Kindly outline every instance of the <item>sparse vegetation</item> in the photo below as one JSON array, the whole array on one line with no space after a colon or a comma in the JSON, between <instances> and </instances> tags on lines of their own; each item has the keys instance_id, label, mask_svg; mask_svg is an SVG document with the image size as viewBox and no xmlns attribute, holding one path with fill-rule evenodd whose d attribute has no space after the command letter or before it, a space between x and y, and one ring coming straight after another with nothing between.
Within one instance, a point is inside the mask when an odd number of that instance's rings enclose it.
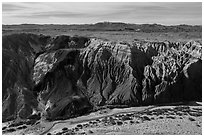
<instances>
[{"instance_id":1,"label":"sparse vegetation","mask_svg":"<svg viewBox=\"0 0 204 137\"><path fill-rule=\"evenodd\" d=\"M68 130L67 126L66 128L65 126L62 130L64 131Z\"/></svg>"},{"instance_id":2,"label":"sparse vegetation","mask_svg":"<svg viewBox=\"0 0 204 137\"><path fill-rule=\"evenodd\" d=\"M195 119L191 117L189 117L190 122L191 121L195 121Z\"/></svg>"}]
</instances>

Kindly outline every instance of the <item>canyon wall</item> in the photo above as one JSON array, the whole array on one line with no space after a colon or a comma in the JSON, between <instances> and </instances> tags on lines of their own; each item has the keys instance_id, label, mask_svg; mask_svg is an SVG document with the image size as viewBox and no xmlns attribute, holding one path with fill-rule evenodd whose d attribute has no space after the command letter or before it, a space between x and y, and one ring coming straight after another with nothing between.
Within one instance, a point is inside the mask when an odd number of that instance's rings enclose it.
<instances>
[{"instance_id":1,"label":"canyon wall","mask_svg":"<svg viewBox=\"0 0 204 137\"><path fill-rule=\"evenodd\" d=\"M3 102L2 105L3 121L19 118L25 119L33 115L39 114L42 116L52 120L69 118L84 114L92 110L105 106L110 106L115 107L122 106L126 107L167 103L173 102L198 100L202 100L202 47L201 43L193 41L186 43L156 42L138 41L133 41L132 43L108 41L95 38L75 37L71 37L63 35L53 38L49 36L29 34L15 34L3 36L2 55L3 59L2 68L2 98Z\"/></svg>"}]
</instances>

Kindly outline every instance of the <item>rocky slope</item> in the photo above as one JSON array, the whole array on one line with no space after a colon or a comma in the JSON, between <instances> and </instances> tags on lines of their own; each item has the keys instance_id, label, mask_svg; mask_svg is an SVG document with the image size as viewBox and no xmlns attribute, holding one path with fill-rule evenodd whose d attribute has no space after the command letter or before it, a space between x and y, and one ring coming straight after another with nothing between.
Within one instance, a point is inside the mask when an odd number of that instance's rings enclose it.
<instances>
[{"instance_id":1,"label":"rocky slope","mask_svg":"<svg viewBox=\"0 0 204 137\"><path fill-rule=\"evenodd\" d=\"M201 100L202 96L202 48L200 43L192 41L188 43L155 42L137 41L132 43L107 41L99 39L91 39L83 37L58 36L54 38L42 35L26 34L12 34L14 35L3 36L3 74L2 78L3 84L2 92L3 108L3 121L19 118L24 119L34 116L42 116L52 120L66 118L74 117L104 106L119 107L124 107L146 105L182 101Z\"/></svg>"}]
</instances>

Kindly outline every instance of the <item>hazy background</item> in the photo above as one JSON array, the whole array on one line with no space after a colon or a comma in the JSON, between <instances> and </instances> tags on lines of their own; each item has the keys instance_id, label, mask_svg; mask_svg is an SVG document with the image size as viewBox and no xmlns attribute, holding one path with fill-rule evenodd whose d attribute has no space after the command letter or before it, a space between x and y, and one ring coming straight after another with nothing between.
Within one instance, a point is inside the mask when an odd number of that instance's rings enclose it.
<instances>
[{"instance_id":1,"label":"hazy background","mask_svg":"<svg viewBox=\"0 0 204 137\"><path fill-rule=\"evenodd\" d=\"M41 3L37 2L37 3L32 2L26 3L21 2L15 3L7 3L3 2L2 5L2 18L3 24L21 24L25 23L38 24L86 24L99 22L103 21L116 22L120 22L140 24L147 23L156 23L166 25L176 25L180 24L197 25L202 25L202 3L200 2L180 3L176 2L169 3L165 2L163 3L155 2L156 3L147 2L141 3L143 2L124 3L126 2L118 3L105 3L100 2L94 3L84 3L80 2L74 3L65 3L59 2Z\"/></svg>"}]
</instances>

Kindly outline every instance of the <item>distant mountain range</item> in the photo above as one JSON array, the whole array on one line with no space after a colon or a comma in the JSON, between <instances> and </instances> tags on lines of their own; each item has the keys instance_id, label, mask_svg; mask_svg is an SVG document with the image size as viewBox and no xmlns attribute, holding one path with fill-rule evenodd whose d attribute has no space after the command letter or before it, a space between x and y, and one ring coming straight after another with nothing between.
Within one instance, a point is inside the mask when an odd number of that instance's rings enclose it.
<instances>
[{"instance_id":1,"label":"distant mountain range","mask_svg":"<svg viewBox=\"0 0 204 137\"><path fill-rule=\"evenodd\" d=\"M89 31L123 31L142 32L202 32L202 26L200 25L185 25L187 24L177 25L167 26L159 24L131 24L119 22L98 22L100 23L92 24L77 24L67 25L61 24L63 25L57 24L46 24L40 25L42 24L29 24L11 25L3 25L3 32L4 30L13 29L41 29L39 28L46 29L63 29L70 30Z\"/></svg>"}]
</instances>

